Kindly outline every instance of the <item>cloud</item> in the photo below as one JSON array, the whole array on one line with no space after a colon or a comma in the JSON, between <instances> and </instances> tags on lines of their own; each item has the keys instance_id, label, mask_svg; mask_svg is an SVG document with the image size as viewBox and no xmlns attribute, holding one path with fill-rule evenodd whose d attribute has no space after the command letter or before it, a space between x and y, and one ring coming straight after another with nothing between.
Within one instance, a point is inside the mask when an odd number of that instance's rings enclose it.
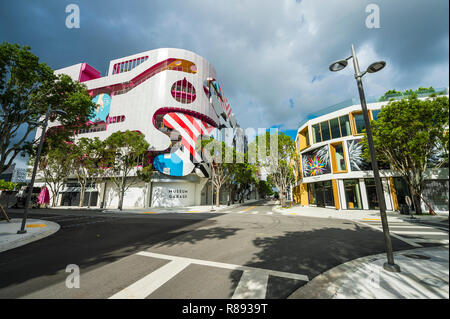
<instances>
[{"instance_id":1,"label":"cloud","mask_svg":"<svg viewBox=\"0 0 450 319\"><path fill-rule=\"evenodd\" d=\"M281 123L288 129L296 129L300 121L310 113L358 95L351 67L337 73L328 72L330 62L350 56L350 44L355 44L362 69L372 62L383 59L387 61L387 67L381 72L364 76L366 95L381 95L390 88L405 89L425 86L448 87L448 41L448 1L424 0L397 1L379 0L381 29L368 29L365 25L367 14L364 8L373 1L351 0L343 2L339 0L227 1L148 1L132 0L125 2L117 0L104 1L74 0L68 1L54 0L16 1L0 1L0 12L7 12L0 22L0 40L30 45L34 53L55 69L81 62L88 62L106 74L109 60L136 53L161 47L176 47L194 51L209 60L216 68L221 85L242 127L268 127ZM78 3L81 13L81 29L67 29L65 25L65 6L70 3Z\"/></svg>"}]
</instances>

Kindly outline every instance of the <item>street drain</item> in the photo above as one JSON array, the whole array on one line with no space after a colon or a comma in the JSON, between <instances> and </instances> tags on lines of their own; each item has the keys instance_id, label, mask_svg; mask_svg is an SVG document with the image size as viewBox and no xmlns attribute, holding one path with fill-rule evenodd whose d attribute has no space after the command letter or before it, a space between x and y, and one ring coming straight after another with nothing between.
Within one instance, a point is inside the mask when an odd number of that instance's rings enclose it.
<instances>
[{"instance_id":1,"label":"street drain","mask_svg":"<svg viewBox=\"0 0 450 319\"><path fill-rule=\"evenodd\" d=\"M445 281L438 278L427 277L423 279L422 278L421 282L425 283L425 284L439 288L443 287L444 286L448 285L448 282Z\"/></svg>"},{"instance_id":2,"label":"street drain","mask_svg":"<svg viewBox=\"0 0 450 319\"><path fill-rule=\"evenodd\" d=\"M418 254L405 254L403 255L409 258L416 259L428 260L431 259L430 257Z\"/></svg>"}]
</instances>

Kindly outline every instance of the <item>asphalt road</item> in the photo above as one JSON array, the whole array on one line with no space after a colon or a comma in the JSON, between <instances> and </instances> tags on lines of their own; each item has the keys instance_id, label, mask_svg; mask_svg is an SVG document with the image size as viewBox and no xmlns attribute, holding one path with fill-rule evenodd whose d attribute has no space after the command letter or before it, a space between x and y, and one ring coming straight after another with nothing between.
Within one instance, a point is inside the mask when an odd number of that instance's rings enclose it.
<instances>
[{"instance_id":1,"label":"asphalt road","mask_svg":"<svg viewBox=\"0 0 450 319\"><path fill-rule=\"evenodd\" d=\"M245 298L286 298L294 291L319 274L346 261L365 256L384 252L383 233L371 226L344 220L302 217L273 213L271 203L263 202L232 209L218 213L181 213L144 215L132 214L109 214L68 210L34 211L30 217L51 220L61 225L61 229L53 235L39 241L0 254L0 298L136 298L165 299L180 298L184 299ZM80 289L70 289L66 287L66 265L77 264L80 269ZM392 237L393 250L409 249L414 247L401 240ZM21 217L19 213L10 212L10 217Z\"/></svg>"}]
</instances>

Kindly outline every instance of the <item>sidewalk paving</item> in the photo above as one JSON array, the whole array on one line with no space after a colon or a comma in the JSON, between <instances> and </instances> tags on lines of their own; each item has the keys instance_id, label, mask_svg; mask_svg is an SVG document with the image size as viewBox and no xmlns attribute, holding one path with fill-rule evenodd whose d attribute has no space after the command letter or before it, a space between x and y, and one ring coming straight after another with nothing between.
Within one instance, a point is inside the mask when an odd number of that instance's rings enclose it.
<instances>
[{"instance_id":1,"label":"sidewalk paving","mask_svg":"<svg viewBox=\"0 0 450 319\"><path fill-rule=\"evenodd\" d=\"M290 295L288 299L449 299L449 246L420 248L395 252L394 257L395 263L401 267L401 273L395 273L384 270L383 265L386 261L386 253L364 257L342 264L318 276Z\"/></svg>"},{"instance_id":2,"label":"sidewalk paving","mask_svg":"<svg viewBox=\"0 0 450 319\"><path fill-rule=\"evenodd\" d=\"M11 223L4 220L0 221L0 252L3 252L44 238L53 234L61 228L58 224L53 222L35 219L28 219L26 225L27 233L23 234L17 234L17 232L21 227L22 219L11 219Z\"/></svg>"},{"instance_id":3,"label":"sidewalk paving","mask_svg":"<svg viewBox=\"0 0 450 319\"><path fill-rule=\"evenodd\" d=\"M295 206L291 208L281 208L281 206L277 206L272 209L276 212L283 214L293 214L306 217L327 218L358 220L380 220L380 212L377 210L338 210L331 208ZM414 217L419 221L435 221L439 222L450 219L447 211L434 216L435 215L415 215ZM398 212L390 211L386 212L389 221L410 220L410 215L402 215Z\"/></svg>"},{"instance_id":4,"label":"sidewalk paving","mask_svg":"<svg viewBox=\"0 0 450 319\"><path fill-rule=\"evenodd\" d=\"M200 206L172 207L171 208L163 207L160 208L156 207L130 209L125 208L121 211L117 209L104 209L103 212L106 213L124 213L147 214L152 214L175 213L211 213L212 205L202 205ZM260 199L253 199L251 200L246 200L245 203L239 203L228 206L228 205L213 206L214 211L212 212L217 212L245 205L251 204L262 200Z\"/></svg>"}]
</instances>

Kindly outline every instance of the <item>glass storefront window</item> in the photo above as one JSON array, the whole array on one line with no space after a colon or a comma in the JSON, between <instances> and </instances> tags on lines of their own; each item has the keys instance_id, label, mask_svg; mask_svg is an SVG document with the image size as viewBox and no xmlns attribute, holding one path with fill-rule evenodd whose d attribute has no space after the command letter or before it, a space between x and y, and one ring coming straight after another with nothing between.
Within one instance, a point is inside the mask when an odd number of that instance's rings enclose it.
<instances>
[{"instance_id":1,"label":"glass storefront window","mask_svg":"<svg viewBox=\"0 0 450 319\"><path fill-rule=\"evenodd\" d=\"M362 132L365 128L364 118L362 113L357 113L359 114L354 114L354 119L356 132L357 134L361 134L364 132Z\"/></svg>"},{"instance_id":2,"label":"glass storefront window","mask_svg":"<svg viewBox=\"0 0 450 319\"><path fill-rule=\"evenodd\" d=\"M360 190L359 184L359 180L357 179L352 179L348 180L344 180L344 185L346 200L347 205L347 209L362 209L362 204Z\"/></svg>"},{"instance_id":3,"label":"glass storefront window","mask_svg":"<svg viewBox=\"0 0 450 319\"><path fill-rule=\"evenodd\" d=\"M341 134L339 124L339 119L337 118L330 120L331 134L331 135L333 139L341 137Z\"/></svg>"},{"instance_id":4,"label":"glass storefront window","mask_svg":"<svg viewBox=\"0 0 450 319\"><path fill-rule=\"evenodd\" d=\"M309 183L311 184L307 184L308 194L309 204L314 204L314 206L317 202L316 201L316 197L315 188L313 183Z\"/></svg>"},{"instance_id":5,"label":"glass storefront window","mask_svg":"<svg viewBox=\"0 0 450 319\"><path fill-rule=\"evenodd\" d=\"M377 196L376 189L375 181L372 177L372 179L365 179L365 184L368 202L369 208L370 209L378 210L379 208L379 204Z\"/></svg>"},{"instance_id":6,"label":"glass storefront window","mask_svg":"<svg viewBox=\"0 0 450 319\"><path fill-rule=\"evenodd\" d=\"M409 190L409 187L405 180L401 177L394 177L394 185L397 197L398 204L401 205L406 205L406 196L409 196L411 199L411 194Z\"/></svg>"},{"instance_id":7,"label":"glass storefront window","mask_svg":"<svg viewBox=\"0 0 450 319\"><path fill-rule=\"evenodd\" d=\"M321 136L319 124L317 124L312 126L313 140L314 143L318 143L322 141Z\"/></svg>"},{"instance_id":8,"label":"glass storefront window","mask_svg":"<svg viewBox=\"0 0 450 319\"><path fill-rule=\"evenodd\" d=\"M339 117L339 119L342 136L343 137L351 135L351 128L349 118L349 116L347 115Z\"/></svg>"},{"instance_id":9,"label":"glass storefront window","mask_svg":"<svg viewBox=\"0 0 450 319\"><path fill-rule=\"evenodd\" d=\"M325 181L324 183L323 181L324 196L324 200L325 206L335 206L334 199L334 197L332 183L331 181Z\"/></svg>"},{"instance_id":10,"label":"glass storefront window","mask_svg":"<svg viewBox=\"0 0 450 319\"><path fill-rule=\"evenodd\" d=\"M325 181L323 182L311 183L307 185L308 190L309 204L314 204L320 207L331 206L335 205L334 201L334 197L332 183L331 181Z\"/></svg>"},{"instance_id":11,"label":"glass storefront window","mask_svg":"<svg viewBox=\"0 0 450 319\"><path fill-rule=\"evenodd\" d=\"M320 123L322 136L322 141L326 141L330 139L330 132L328 120L324 122Z\"/></svg>"}]
</instances>

